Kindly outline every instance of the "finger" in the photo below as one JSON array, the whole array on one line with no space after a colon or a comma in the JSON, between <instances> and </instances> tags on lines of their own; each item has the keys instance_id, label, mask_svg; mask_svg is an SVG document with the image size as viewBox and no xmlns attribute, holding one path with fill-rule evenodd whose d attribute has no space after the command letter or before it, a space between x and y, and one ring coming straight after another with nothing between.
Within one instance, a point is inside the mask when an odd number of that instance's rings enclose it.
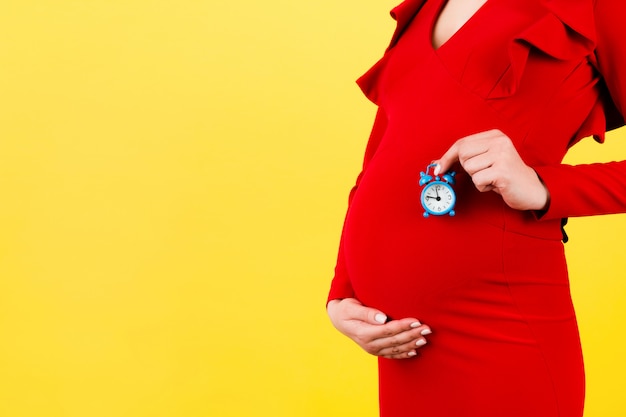
<instances>
[{"instance_id":1,"label":"finger","mask_svg":"<svg viewBox=\"0 0 626 417\"><path fill-rule=\"evenodd\" d=\"M417 322L409 328L404 327L389 327L393 322L385 326L385 328L378 328L374 329L377 334L371 339L387 346L394 346L403 344L413 339L430 334L430 330L428 326L421 325Z\"/></svg>"},{"instance_id":2,"label":"finger","mask_svg":"<svg viewBox=\"0 0 626 417\"><path fill-rule=\"evenodd\" d=\"M390 329L387 333L379 335L373 339L368 344L368 348L371 353L378 355L405 353L411 350L422 346L425 342L425 336L431 335L432 331L428 326L421 325L407 330Z\"/></svg>"},{"instance_id":3,"label":"finger","mask_svg":"<svg viewBox=\"0 0 626 417\"><path fill-rule=\"evenodd\" d=\"M418 338L412 339L403 344L399 345L391 346L383 348L379 351L379 355L383 356L392 355L396 355L410 352L410 351L419 349L426 345L427 341L425 337L419 336Z\"/></svg>"},{"instance_id":4,"label":"finger","mask_svg":"<svg viewBox=\"0 0 626 417\"><path fill-rule=\"evenodd\" d=\"M391 359L406 359L414 357L418 354L418 350L422 348L427 345L427 341L425 337L420 337L405 344L384 349L380 351L380 356ZM427 331L421 332L425 335L431 334L430 329L425 330Z\"/></svg>"},{"instance_id":5,"label":"finger","mask_svg":"<svg viewBox=\"0 0 626 417\"><path fill-rule=\"evenodd\" d=\"M507 177L511 174L508 174L502 170L503 164L497 162L487 168L479 171L471 175L472 180L476 188L481 192L490 191L497 191L499 193L509 187L510 181ZM511 165L507 166L511 168Z\"/></svg>"},{"instance_id":6,"label":"finger","mask_svg":"<svg viewBox=\"0 0 626 417\"><path fill-rule=\"evenodd\" d=\"M463 168L471 177L477 173L490 168L493 166L493 156L487 151L481 153L477 153L471 156L461 157L460 161Z\"/></svg>"},{"instance_id":7,"label":"finger","mask_svg":"<svg viewBox=\"0 0 626 417\"><path fill-rule=\"evenodd\" d=\"M413 350L413 351L407 353L403 353L396 355L389 355L379 356L386 359L400 360L404 360L413 358L418 355L417 351Z\"/></svg>"},{"instance_id":8,"label":"finger","mask_svg":"<svg viewBox=\"0 0 626 417\"><path fill-rule=\"evenodd\" d=\"M405 319L401 321L392 321L384 325L373 325L361 322L355 322L352 331L357 339L364 345L369 353L378 355L380 351L385 348L401 345L409 342L410 340L418 338L423 335L419 333L426 330L430 331L428 327L423 325L418 321L413 319Z\"/></svg>"},{"instance_id":9,"label":"finger","mask_svg":"<svg viewBox=\"0 0 626 417\"><path fill-rule=\"evenodd\" d=\"M448 171L453 164L459 161L459 141L457 141L446 151L442 157L438 160L431 162L436 165L433 174L436 176L440 174Z\"/></svg>"},{"instance_id":10,"label":"finger","mask_svg":"<svg viewBox=\"0 0 626 417\"><path fill-rule=\"evenodd\" d=\"M489 148L488 144L498 133L499 131L490 130L492 131L481 132L464 137L456 141L440 159L432 162L437 165L433 173L436 175L447 172L455 162L459 161L462 165L465 160L469 159L473 157L487 152Z\"/></svg>"},{"instance_id":11,"label":"finger","mask_svg":"<svg viewBox=\"0 0 626 417\"><path fill-rule=\"evenodd\" d=\"M389 322L383 326L378 327L373 330L377 333L375 339L381 339L397 337L399 335L404 335L404 339L399 339L396 344L404 343L412 334L417 335L422 331L430 328L422 324L419 320L412 318L406 318L408 319L394 320Z\"/></svg>"},{"instance_id":12,"label":"finger","mask_svg":"<svg viewBox=\"0 0 626 417\"><path fill-rule=\"evenodd\" d=\"M416 350L414 349L406 353L402 353L395 355L390 355L380 356L387 359L402 360L414 358L420 353Z\"/></svg>"},{"instance_id":13,"label":"finger","mask_svg":"<svg viewBox=\"0 0 626 417\"><path fill-rule=\"evenodd\" d=\"M404 345L388 348L381 351L379 356L391 359L405 359L413 357L417 355L419 349L427 345L427 340L423 337L411 342Z\"/></svg>"},{"instance_id":14,"label":"finger","mask_svg":"<svg viewBox=\"0 0 626 417\"><path fill-rule=\"evenodd\" d=\"M481 192L485 192L490 191L497 189L496 178L494 174L493 169L490 168L479 171L471 176L473 182L477 190Z\"/></svg>"},{"instance_id":15,"label":"finger","mask_svg":"<svg viewBox=\"0 0 626 417\"><path fill-rule=\"evenodd\" d=\"M357 300L353 298L343 300L345 307L348 311L350 315L353 319L359 320L371 324L383 324L387 322L387 315L377 309L369 307L364 306Z\"/></svg>"}]
</instances>

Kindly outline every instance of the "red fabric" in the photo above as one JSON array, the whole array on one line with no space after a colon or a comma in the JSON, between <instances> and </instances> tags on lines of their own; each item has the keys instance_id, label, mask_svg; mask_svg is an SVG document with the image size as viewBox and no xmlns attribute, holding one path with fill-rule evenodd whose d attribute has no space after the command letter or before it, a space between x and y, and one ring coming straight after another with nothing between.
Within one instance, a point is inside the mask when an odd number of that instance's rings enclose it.
<instances>
[{"instance_id":1,"label":"red fabric","mask_svg":"<svg viewBox=\"0 0 626 417\"><path fill-rule=\"evenodd\" d=\"M560 230L562 217L626 212L626 162L570 166L561 163L568 149L587 135L603 141L605 130L623 125L626 96L625 3L614 0L490 0L437 51L431 45L432 26L445 0L407 0L391 12L399 24L382 59L357 81L366 96L379 106L360 176L351 195L341 240L338 262L328 299L355 297L395 318L416 317L434 329L428 344L414 360L379 360L381 416L478 417L581 417L584 393L584 374L574 310L572 306ZM551 193L550 208L539 218L533 213L509 209L496 193L478 193L465 172L458 172L456 217L423 217L419 197L418 176L431 160L439 158L459 137L496 127L510 137L524 160L537 171Z\"/></svg>"}]
</instances>

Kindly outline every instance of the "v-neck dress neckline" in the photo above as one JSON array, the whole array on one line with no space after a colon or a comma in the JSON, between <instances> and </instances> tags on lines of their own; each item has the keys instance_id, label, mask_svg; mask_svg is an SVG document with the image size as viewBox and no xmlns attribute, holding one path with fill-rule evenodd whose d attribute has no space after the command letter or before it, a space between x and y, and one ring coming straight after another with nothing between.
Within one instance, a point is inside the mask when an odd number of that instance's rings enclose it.
<instances>
[{"instance_id":1,"label":"v-neck dress neckline","mask_svg":"<svg viewBox=\"0 0 626 417\"><path fill-rule=\"evenodd\" d=\"M465 32L470 31L472 27L478 22L475 21L480 20L481 16L494 0L487 0L454 32L443 42L438 46L436 47L434 43L434 29L448 0L438 0L438 4L436 4L434 13L433 13L429 23L428 34L428 40L430 47L435 54L439 53L448 49L448 45L456 43L456 38L463 37Z\"/></svg>"}]
</instances>

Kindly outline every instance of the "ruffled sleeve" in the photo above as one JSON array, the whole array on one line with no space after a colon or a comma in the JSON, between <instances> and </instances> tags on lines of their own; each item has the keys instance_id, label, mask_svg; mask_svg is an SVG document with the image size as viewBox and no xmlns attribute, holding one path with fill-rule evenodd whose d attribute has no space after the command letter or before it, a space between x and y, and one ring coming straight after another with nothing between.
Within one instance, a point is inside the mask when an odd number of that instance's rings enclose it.
<instances>
[{"instance_id":1,"label":"ruffled sleeve","mask_svg":"<svg viewBox=\"0 0 626 417\"><path fill-rule=\"evenodd\" d=\"M413 18L421 8L426 0L406 0L391 10L390 15L396 22L396 27L389 44L382 58L377 62L364 74L357 80L357 84L361 89L366 97L375 104L379 104L379 99L378 86L381 72L385 66L389 57L389 53Z\"/></svg>"},{"instance_id":2,"label":"ruffled sleeve","mask_svg":"<svg viewBox=\"0 0 626 417\"><path fill-rule=\"evenodd\" d=\"M626 3L619 0L573 1L555 0L549 2L567 28L592 44L594 49L589 58L597 69L600 76L599 84L600 96L597 105L590 114L583 127L584 133L592 133L599 141L603 140L604 131L619 127L624 124L623 116L626 104L626 25L623 20L626 15ZM534 167L550 191L551 201L547 211L542 218L547 219L626 212L626 160L617 162L589 164L572 166L566 165Z\"/></svg>"}]
</instances>

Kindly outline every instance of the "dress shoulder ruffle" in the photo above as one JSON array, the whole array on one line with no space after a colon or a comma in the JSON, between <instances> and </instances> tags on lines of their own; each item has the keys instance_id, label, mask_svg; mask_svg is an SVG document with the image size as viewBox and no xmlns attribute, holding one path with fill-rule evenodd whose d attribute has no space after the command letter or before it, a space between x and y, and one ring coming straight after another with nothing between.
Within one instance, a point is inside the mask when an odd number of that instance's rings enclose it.
<instances>
[{"instance_id":1,"label":"dress shoulder ruffle","mask_svg":"<svg viewBox=\"0 0 626 417\"><path fill-rule=\"evenodd\" d=\"M593 17L593 5L591 0L543 0L536 19L511 40L508 50L510 69L505 80L497 85L497 89L490 94L490 98L498 98L513 95L517 91L531 51L533 48L558 60L574 60L587 58L595 62L594 50L596 42L595 37L595 25Z\"/></svg>"},{"instance_id":2,"label":"dress shoulder ruffle","mask_svg":"<svg viewBox=\"0 0 626 417\"><path fill-rule=\"evenodd\" d=\"M377 62L364 74L356 82L367 98L378 105L378 91L377 87L380 74L385 65L389 56L389 52L396 43L410 22L427 0L406 0L390 11L390 15L396 22L396 27L389 44L382 58Z\"/></svg>"}]
</instances>

